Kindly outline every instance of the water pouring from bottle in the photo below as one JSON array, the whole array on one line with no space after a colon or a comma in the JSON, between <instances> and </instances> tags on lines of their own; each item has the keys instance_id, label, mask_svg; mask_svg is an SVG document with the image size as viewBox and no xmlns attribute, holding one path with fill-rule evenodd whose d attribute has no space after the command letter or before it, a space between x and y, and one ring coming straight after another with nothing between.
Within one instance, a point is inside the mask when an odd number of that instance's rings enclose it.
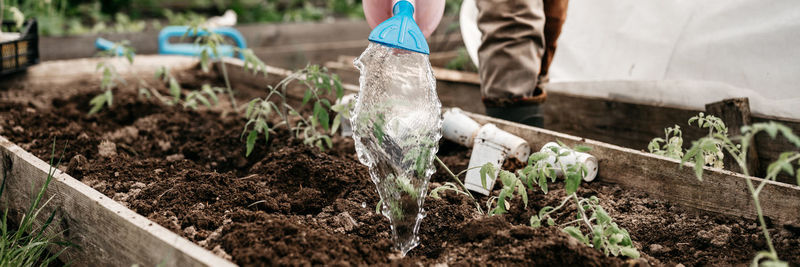
<instances>
[{"instance_id":1,"label":"water pouring from bottle","mask_svg":"<svg viewBox=\"0 0 800 267\"><path fill-rule=\"evenodd\" d=\"M438 148L438 142L442 135L441 105L436 92L436 83L428 57L429 49L423 33L414 20L414 4L404 0L394 0L392 11L393 16L376 27L369 36L370 45L354 63L361 73L359 79L360 89L351 118L352 129L359 160L369 168L370 175L381 198L380 207L381 213L390 220L395 247L403 256L419 244L418 232L421 221L425 216L423 205L426 196L430 177L435 171L432 163Z\"/></svg>"}]
</instances>

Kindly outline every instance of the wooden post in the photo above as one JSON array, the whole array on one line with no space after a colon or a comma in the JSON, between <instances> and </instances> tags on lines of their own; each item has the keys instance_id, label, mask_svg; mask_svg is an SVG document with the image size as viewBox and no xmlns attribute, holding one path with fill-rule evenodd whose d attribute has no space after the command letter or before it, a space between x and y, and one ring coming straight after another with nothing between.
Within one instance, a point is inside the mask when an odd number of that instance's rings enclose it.
<instances>
[{"instance_id":1,"label":"wooden post","mask_svg":"<svg viewBox=\"0 0 800 267\"><path fill-rule=\"evenodd\" d=\"M741 127L752 124L752 121L748 98L732 98L708 104L705 107L708 114L719 117L725 124L728 128L728 133L731 138L742 137ZM746 161L749 169L749 175L761 177L761 173L757 173L759 169L758 156L754 140L750 140L751 145L749 147ZM725 152L724 164L725 168L732 171L741 173L743 172L731 155Z\"/></svg>"}]
</instances>

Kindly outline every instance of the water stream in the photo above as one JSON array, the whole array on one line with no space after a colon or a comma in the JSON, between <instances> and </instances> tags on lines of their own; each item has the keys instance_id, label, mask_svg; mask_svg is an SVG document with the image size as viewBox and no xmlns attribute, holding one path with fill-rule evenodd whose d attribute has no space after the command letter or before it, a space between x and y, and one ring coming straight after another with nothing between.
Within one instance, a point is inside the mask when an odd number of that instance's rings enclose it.
<instances>
[{"instance_id":1,"label":"water stream","mask_svg":"<svg viewBox=\"0 0 800 267\"><path fill-rule=\"evenodd\" d=\"M432 163L438 148L438 142L442 135L441 105L436 92L436 83L429 60L428 55L389 47L371 42L367 49L354 63L361 73L359 80L360 88L351 120L356 149L360 162L369 167L370 175L377 188L382 201L382 214L390 220L395 248L404 255L419 244L418 228L425 215L423 205L430 177L435 171Z\"/></svg>"}]
</instances>

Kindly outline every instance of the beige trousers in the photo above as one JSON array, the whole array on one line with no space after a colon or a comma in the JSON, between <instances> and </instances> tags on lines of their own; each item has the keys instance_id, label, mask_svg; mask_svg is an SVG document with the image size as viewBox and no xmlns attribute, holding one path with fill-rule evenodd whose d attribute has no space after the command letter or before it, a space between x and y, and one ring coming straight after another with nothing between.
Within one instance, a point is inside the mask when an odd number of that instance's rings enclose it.
<instances>
[{"instance_id":1,"label":"beige trousers","mask_svg":"<svg viewBox=\"0 0 800 267\"><path fill-rule=\"evenodd\" d=\"M478 55L481 63L479 69L483 102L488 107L496 107L522 105L529 103L541 103L546 99L546 93L538 86L546 79L549 66L554 54L558 37L565 18L568 0L476 0L479 11L478 24L483 36Z\"/></svg>"}]
</instances>

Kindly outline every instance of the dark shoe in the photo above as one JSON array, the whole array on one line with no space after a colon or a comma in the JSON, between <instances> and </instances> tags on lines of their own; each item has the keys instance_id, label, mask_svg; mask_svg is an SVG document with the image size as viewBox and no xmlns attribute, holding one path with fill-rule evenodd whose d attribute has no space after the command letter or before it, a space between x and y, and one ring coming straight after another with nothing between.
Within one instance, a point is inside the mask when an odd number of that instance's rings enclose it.
<instances>
[{"instance_id":1,"label":"dark shoe","mask_svg":"<svg viewBox=\"0 0 800 267\"><path fill-rule=\"evenodd\" d=\"M527 103L529 104L506 107L486 107L486 111L487 115L496 118L523 124L536 127L543 127L544 119L539 103Z\"/></svg>"}]
</instances>

